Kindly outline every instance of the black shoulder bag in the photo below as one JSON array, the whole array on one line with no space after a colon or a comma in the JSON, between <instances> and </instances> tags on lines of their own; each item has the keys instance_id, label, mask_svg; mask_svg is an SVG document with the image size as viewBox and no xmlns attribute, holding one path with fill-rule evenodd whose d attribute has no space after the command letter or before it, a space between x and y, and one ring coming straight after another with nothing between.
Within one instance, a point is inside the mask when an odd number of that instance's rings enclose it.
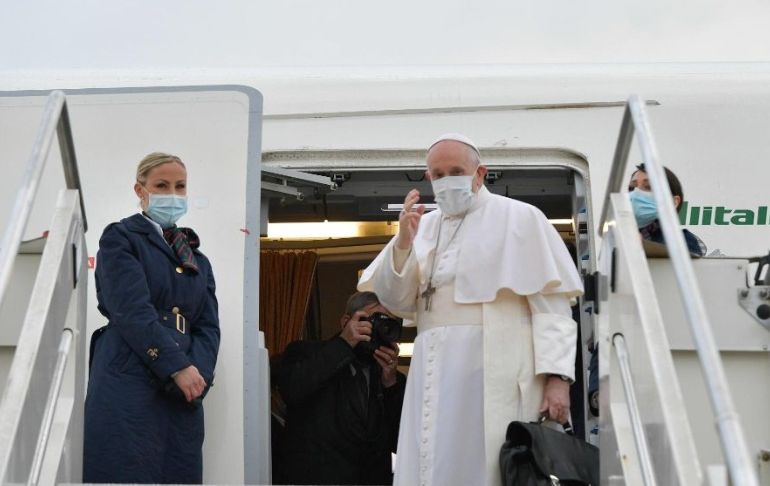
<instances>
[{"instance_id":1,"label":"black shoulder bag","mask_svg":"<svg viewBox=\"0 0 770 486\"><path fill-rule=\"evenodd\" d=\"M506 435L506 440L500 452L500 466L504 486L600 486L599 454L598 448L574 436L571 426L565 425L565 434L543 426L542 421L529 423L516 421L509 423Z\"/></svg>"}]
</instances>

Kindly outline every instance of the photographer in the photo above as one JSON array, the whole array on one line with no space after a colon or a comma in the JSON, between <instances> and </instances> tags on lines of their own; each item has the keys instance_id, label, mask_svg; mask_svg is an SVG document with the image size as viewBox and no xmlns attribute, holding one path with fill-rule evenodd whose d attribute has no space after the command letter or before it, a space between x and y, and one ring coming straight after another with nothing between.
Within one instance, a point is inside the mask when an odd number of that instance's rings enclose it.
<instances>
[{"instance_id":1,"label":"photographer","mask_svg":"<svg viewBox=\"0 0 770 486\"><path fill-rule=\"evenodd\" d=\"M391 453L395 451L406 377L397 371L398 345L394 342L401 325L380 303L373 292L359 292L350 297L341 320L341 332L330 340L317 342L299 341L291 343L274 369L273 380L287 405L286 435L283 450L285 477L289 484L392 484Z\"/></svg>"}]
</instances>

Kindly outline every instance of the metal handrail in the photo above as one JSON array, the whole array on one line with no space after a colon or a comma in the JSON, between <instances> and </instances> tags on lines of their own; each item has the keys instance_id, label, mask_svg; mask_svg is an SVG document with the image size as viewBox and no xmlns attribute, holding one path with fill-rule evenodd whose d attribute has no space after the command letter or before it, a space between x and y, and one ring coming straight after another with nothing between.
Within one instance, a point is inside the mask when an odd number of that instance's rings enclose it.
<instances>
[{"instance_id":1,"label":"metal handrail","mask_svg":"<svg viewBox=\"0 0 770 486\"><path fill-rule=\"evenodd\" d=\"M643 101L638 96L634 95L629 98L624 114L598 229L600 236L604 234L610 203L610 194L620 192L634 133L636 133L646 173L649 178L658 210L658 218L662 228L665 242L676 277L710 399L715 414L722 449L733 484L749 486L758 485L758 480L752 464L746 441L729 390L720 355L713 336L710 322L682 233L682 229L672 202L673 198L659 158L647 117Z\"/></svg>"},{"instance_id":2,"label":"metal handrail","mask_svg":"<svg viewBox=\"0 0 770 486\"><path fill-rule=\"evenodd\" d=\"M55 414L56 404L60 393L69 352L73 336L73 330L66 328L63 331L58 353L57 361L55 365L53 379L49 391L43 415L43 419L34 454L29 477L27 482L27 486L35 486L38 484L43 465L43 461L48 444Z\"/></svg>"},{"instance_id":3,"label":"metal handrail","mask_svg":"<svg viewBox=\"0 0 770 486\"><path fill-rule=\"evenodd\" d=\"M630 368L630 363L624 337L623 335L618 333L614 335L612 340L619 366L627 406L637 454L642 474L643 483L647 486L655 486L657 482L654 475L651 457L635 392L633 380Z\"/></svg>"},{"instance_id":4,"label":"metal handrail","mask_svg":"<svg viewBox=\"0 0 770 486\"><path fill-rule=\"evenodd\" d=\"M629 100L624 111L623 119L621 123L621 127L612 164L602 211L597 231L601 238L606 229L605 227L607 218L610 210L610 194L618 192L622 186L628 158L634 133L634 126L629 107L635 97L633 95Z\"/></svg>"},{"instance_id":5,"label":"metal handrail","mask_svg":"<svg viewBox=\"0 0 770 486\"><path fill-rule=\"evenodd\" d=\"M82 219L85 231L88 230L80 180L65 95L62 91L53 91L49 96L30 156L24 172L21 185L16 197L9 221L0 243L0 302L1 304L11 277L14 261L26 228L43 171L54 135L58 133L58 138L67 188L79 190Z\"/></svg>"}]
</instances>

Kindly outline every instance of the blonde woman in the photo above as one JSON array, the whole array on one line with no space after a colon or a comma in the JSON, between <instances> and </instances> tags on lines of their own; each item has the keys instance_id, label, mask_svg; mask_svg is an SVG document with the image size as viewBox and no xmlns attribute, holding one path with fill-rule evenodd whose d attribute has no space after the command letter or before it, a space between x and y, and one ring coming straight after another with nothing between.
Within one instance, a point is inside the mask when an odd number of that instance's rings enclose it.
<instances>
[{"instance_id":1,"label":"blonde woman","mask_svg":"<svg viewBox=\"0 0 770 486\"><path fill-rule=\"evenodd\" d=\"M162 153L151 153L138 164L134 188L143 212L109 225L101 236L95 272L98 308L109 322L92 336L90 374L85 409L84 483L168 483L193 484L202 482L202 446L204 435L204 420L201 402L213 380L220 336L214 278L209 260L198 250L200 242L193 230L176 226L176 221L186 213L187 170L179 157Z\"/></svg>"}]
</instances>

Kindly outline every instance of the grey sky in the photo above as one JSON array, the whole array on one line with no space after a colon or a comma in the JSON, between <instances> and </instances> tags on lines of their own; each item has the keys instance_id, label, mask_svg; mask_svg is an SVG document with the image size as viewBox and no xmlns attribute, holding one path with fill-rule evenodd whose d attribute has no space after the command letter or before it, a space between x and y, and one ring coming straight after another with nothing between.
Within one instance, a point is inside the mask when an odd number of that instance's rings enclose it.
<instances>
[{"instance_id":1,"label":"grey sky","mask_svg":"<svg viewBox=\"0 0 770 486\"><path fill-rule=\"evenodd\" d=\"M3 0L0 18L0 70L238 68L317 66L365 66L548 63L770 61L770 2L743 0L730 1L603 0L599 1L562 0L500 1L440 0L374 2L362 0L207 1L198 0L132 1L76 0L63 2Z\"/></svg>"}]
</instances>

